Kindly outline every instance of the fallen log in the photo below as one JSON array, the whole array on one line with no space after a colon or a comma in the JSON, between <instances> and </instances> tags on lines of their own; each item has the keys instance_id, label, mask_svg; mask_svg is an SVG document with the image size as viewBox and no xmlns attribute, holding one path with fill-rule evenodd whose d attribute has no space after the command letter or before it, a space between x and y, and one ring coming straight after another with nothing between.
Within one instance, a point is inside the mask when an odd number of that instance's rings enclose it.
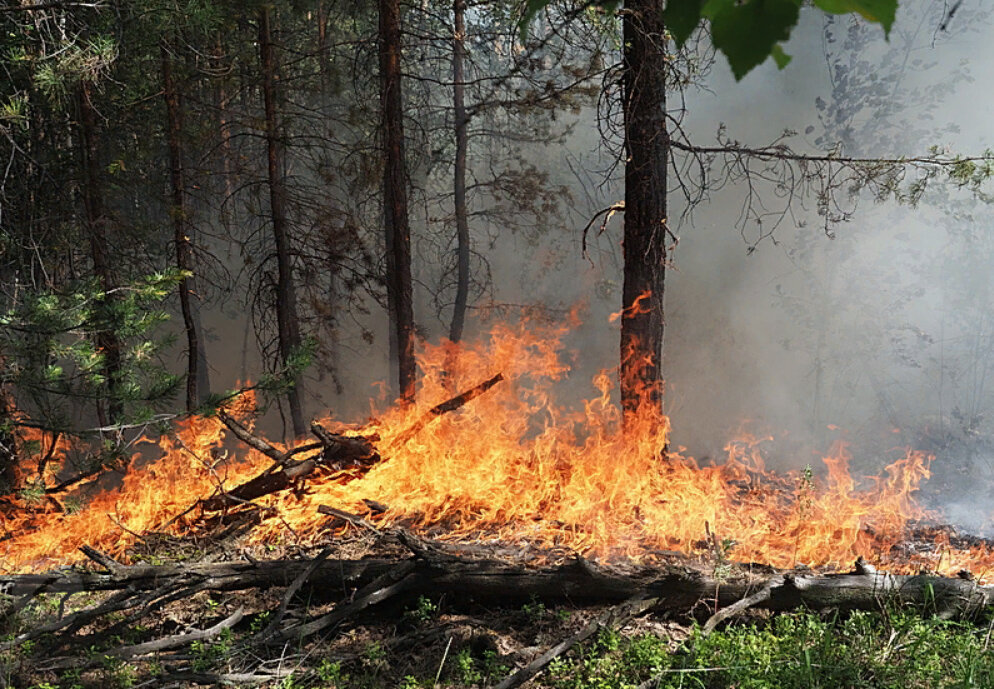
<instances>
[{"instance_id":1,"label":"fallen log","mask_svg":"<svg viewBox=\"0 0 994 689\"><path fill-rule=\"evenodd\" d=\"M216 511L247 502L269 494L288 489L311 474L320 467L335 474L341 474L336 480L353 480L363 475L374 466L384 460L376 446L380 437L373 435L347 435L332 433L316 422L312 422L311 430L319 442L302 445L283 453L261 437L255 435L224 410L219 410L218 417L238 439L272 459L274 463L259 475L232 489L203 500L200 504L205 511ZM461 407L482 394L505 378L499 373L489 379L432 408L399 435L393 445L398 447L406 443L437 417ZM320 452L302 460L292 460L293 455L316 450Z\"/></svg>"},{"instance_id":2,"label":"fallen log","mask_svg":"<svg viewBox=\"0 0 994 689\"><path fill-rule=\"evenodd\" d=\"M449 600L537 600L578 604L617 604L634 597L659 598L658 608L685 611L706 600L720 610L762 591L756 598L755 607L777 611L803 607L813 609L876 609L889 602L925 605L946 616L966 615L994 603L994 588L970 580L927 574L901 575L875 571L862 564L850 573L822 574L791 572L755 575L744 569L731 578L716 579L685 564L666 565L629 572L614 571L581 559L556 566L538 567L492 559L472 559L427 551L411 559L407 594L445 594ZM365 587L394 570L405 560L383 558L360 560L325 560L314 566L311 560L238 562L125 567L108 573L70 571L35 575L0 575L0 592L14 597L44 593L71 593L85 591L128 591L133 594L164 589L187 589L227 591L290 585L308 568L314 567L303 586L346 593Z\"/></svg>"}]
</instances>

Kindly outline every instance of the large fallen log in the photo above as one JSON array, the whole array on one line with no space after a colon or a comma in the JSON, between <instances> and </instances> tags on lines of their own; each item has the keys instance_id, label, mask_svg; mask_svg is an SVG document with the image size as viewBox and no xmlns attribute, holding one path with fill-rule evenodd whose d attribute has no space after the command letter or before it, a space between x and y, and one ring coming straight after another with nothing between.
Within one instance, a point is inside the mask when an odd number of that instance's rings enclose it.
<instances>
[{"instance_id":1,"label":"large fallen log","mask_svg":"<svg viewBox=\"0 0 994 689\"><path fill-rule=\"evenodd\" d=\"M371 434L347 435L330 432L317 422L312 422L311 431L319 442L303 444L284 453L252 432L222 409L218 413L219 418L236 438L274 460L273 464L259 475L236 487L203 500L200 504L205 511L214 511L241 504L269 494L288 489L320 468L338 475L336 481L354 480L385 459L377 447L378 437ZM394 444L395 448L405 444L436 418L459 408L479 396L505 378L499 373L489 379L433 407L400 434ZM309 451L315 453L303 460L294 460L293 456Z\"/></svg>"},{"instance_id":2,"label":"large fallen log","mask_svg":"<svg viewBox=\"0 0 994 689\"><path fill-rule=\"evenodd\" d=\"M925 605L946 616L966 615L994 602L994 588L970 580L929 574L901 575L878 572L860 563L853 572L833 574L782 572L751 574L744 569L732 577L717 579L686 564L644 568L630 572L614 571L581 559L556 566L536 567L493 559L471 559L430 551L407 560L378 558L361 560L324 560L315 567L310 560L238 562L124 567L105 573L76 571L0 576L0 592L14 597L89 591L127 591L135 593L163 589L195 588L199 590L226 591L290 585L310 567L304 587L345 594L370 584L402 565L409 570L408 594L445 594L448 600L537 600L578 604L616 604L635 597L658 598L660 608L687 611L703 600L719 610L757 593L754 607L772 610L787 610L802 607L813 609L876 609L891 601Z\"/></svg>"}]
</instances>

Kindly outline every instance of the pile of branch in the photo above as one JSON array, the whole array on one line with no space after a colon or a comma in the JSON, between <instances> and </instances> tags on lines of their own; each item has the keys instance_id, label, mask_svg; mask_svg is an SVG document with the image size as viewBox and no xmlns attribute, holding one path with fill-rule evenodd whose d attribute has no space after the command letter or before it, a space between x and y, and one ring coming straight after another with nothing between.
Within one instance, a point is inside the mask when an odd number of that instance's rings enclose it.
<instances>
[{"instance_id":1,"label":"pile of branch","mask_svg":"<svg viewBox=\"0 0 994 689\"><path fill-rule=\"evenodd\" d=\"M40 594L61 594L63 606L75 594L104 592L103 601L27 631L0 645L3 651L43 637L54 638L56 651L37 667L50 670L89 667L95 660L85 651L102 640L110 639L171 603L204 591L230 591L277 587L286 589L266 628L246 642L255 646L296 642L357 623L364 611L389 599L444 596L451 607L478 602L513 604L534 599L553 604L614 606L581 630L509 677L503 688L516 686L601 627L618 624L649 611L686 614L698 608L712 611L704 632L751 607L777 611L793 609L877 609L887 604L908 603L923 606L947 618L968 615L994 603L994 588L963 578L949 578L926 574L898 575L876 571L860 559L851 573L835 574L739 570L730 578L715 578L686 562L625 572L605 568L582 558L554 566L533 567L522 561L464 555L461 547L422 539L398 528L381 535L401 542L411 552L408 558L333 559L329 547L310 560L125 566L88 547L83 551L102 567L100 571L62 571L45 574L0 576L0 590L12 599L3 615L10 616ZM139 659L153 655L177 672L187 672L181 651L195 641L209 639L243 621L240 609L209 627L115 648L106 653L117 658ZM322 614L287 613L298 594L309 591L326 596L337 593L340 602ZM116 622L96 633L80 634L82 629L113 614Z\"/></svg>"},{"instance_id":2,"label":"pile of branch","mask_svg":"<svg viewBox=\"0 0 994 689\"><path fill-rule=\"evenodd\" d=\"M266 495L292 488L319 469L334 475L334 481L346 482L361 477L377 464L385 460L377 448L380 438L374 434L357 433L350 435L330 432L317 422L312 422L311 431L318 441L300 445L286 452L280 450L261 437L253 434L243 424L221 409L218 413L220 419L236 438L273 460L271 466L257 476L232 490L222 491L200 503L204 511L215 511L238 505ZM401 446L410 440L435 419L444 414L456 410L485 392L505 378L501 372L489 379L434 407L399 435L393 443L394 448ZM293 458L306 453L312 453L306 459L298 460Z\"/></svg>"}]
</instances>

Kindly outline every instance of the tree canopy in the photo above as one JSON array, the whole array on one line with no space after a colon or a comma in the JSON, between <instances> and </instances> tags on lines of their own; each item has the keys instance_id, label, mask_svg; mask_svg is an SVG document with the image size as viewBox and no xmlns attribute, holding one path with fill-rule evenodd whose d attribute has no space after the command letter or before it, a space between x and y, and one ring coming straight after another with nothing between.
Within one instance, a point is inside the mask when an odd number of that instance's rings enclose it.
<instances>
[{"instance_id":1,"label":"tree canopy","mask_svg":"<svg viewBox=\"0 0 994 689\"><path fill-rule=\"evenodd\" d=\"M668 0L663 11L663 22L680 48L703 21L709 24L712 44L725 55L736 79L740 80L754 68L771 56L781 69L788 64L791 58L783 48L799 18L802 0ZM869 21L879 23L888 36L896 15L898 0L812 0L815 6L829 14L857 14ZM525 32L537 13L550 4L551 0L528 0L520 28ZM589 6L599 8L606 12L615 12L623 3L619 0L606 2L589 2Z\"/></svg>"}]
</instances>

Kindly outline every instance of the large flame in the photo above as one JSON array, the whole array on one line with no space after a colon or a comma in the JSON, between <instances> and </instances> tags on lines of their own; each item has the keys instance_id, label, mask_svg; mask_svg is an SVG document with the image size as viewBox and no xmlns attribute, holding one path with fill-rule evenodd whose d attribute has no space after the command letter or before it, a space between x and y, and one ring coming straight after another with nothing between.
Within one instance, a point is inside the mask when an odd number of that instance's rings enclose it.
<instances>
[{"instance_id":1,"label":"large flame","mask_svg":"<svg viewBox=\"0 0 994 689\"><path fill-rule=\"evenodd\" d=\"M553 391L570 370L562 359L563 339L572 324L525 323L496 325L486 337L453 353L452 344L424 345L419 354L421 378L417 405L386 408L360 429L363 435L374 435L383 461L357 481L311 478L304 491L288 491L255 501L271 509L247 537L252 542L311 542L326 537L327 518L316 511L323 504L349 511L364 511L363 499L373 499L390 507L380 520L385 525L399 522L448 540L489 540L563 547L594 557L650 558L667 550L778 566L848 566L858 555L901 571L926 566L946 572L966 568L983 575L992 556L985 548L955 549L947 540L915 559L895 547L907 538L908 524L929 516L912 497L928 474L929 457L907 450L879 476L859 482L850 475L848 449L841 444L822 460L825 468L779 475L765 469L758 439L745 436L730 443L723 463L701 466L692 458L667 450L669 421L648 404L621 429L621 410L612 397L612 375L604 371L593 379L597 394L573 409L559 405ZM121 557L139 534L149 532L183 533L201 517L196 503L222 486L230 489L265 469L271 460L243 447L237 457L223 457L224 428L217 419L196 417L183 422L158 442L160 459L147 464L135 461L117 485L90 498L82 509L72 510L53 502L16 500L2 514L5 539L0 545L3 569L10 571L41 569L81 559L76 549L85 543ZM457 411L440 416L406 442L405 431L433 405L500 371L506 380ZM247 396L232 413L246 419L254 402Z\"/></svg>"}]
</instances>

